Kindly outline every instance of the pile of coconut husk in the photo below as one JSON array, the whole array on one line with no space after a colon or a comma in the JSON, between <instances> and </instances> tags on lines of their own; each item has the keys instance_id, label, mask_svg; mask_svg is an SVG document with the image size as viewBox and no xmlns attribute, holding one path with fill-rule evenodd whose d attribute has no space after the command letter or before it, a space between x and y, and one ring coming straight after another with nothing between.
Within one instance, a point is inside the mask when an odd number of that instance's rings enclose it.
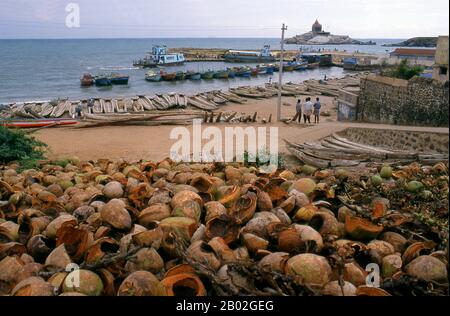
<instances>
[{"instance_id":1,"label":"pile of coconut husk","mask_svg":"<svg viewBox=\"0 0 450 316\"><path fill-rule=\"evenodd\" d=\"M229 164L194 164L176 163L168 159L158 163L143 161L133 164L122 160L81 161L74 156L65 162L42 161L40 169L18 171L18 165L12 164L0 168L0 294L19 296L87 295L91 296L236 295L331 295L335 296L448 295L448 166L442 162L433 166L413 165L367 169L318 169L307 165L290 170L280 169L270 175L255 165ZM375 263L380 270L379 287L368 284L366 267Z\"/></svg>"},{"instance_id":2,"label":"pile of coconut husk","mask_svg":"<svg viewBox=\"0 0 450 316\"><path fill-rule=\"evenodd\" d=\"M340 167L363 166L372 163L397 164L403 163L404 164L410 163L415 161L428 164L432 164L442 161L449 161L448 153L431 153L407 151L390 150L358 143L349 140L336 134L332 134L319 142L298 144L290 142L285 140L288 150L301 161L306 164L324 168L335 167Z\"/></svg>"}]
</instances>

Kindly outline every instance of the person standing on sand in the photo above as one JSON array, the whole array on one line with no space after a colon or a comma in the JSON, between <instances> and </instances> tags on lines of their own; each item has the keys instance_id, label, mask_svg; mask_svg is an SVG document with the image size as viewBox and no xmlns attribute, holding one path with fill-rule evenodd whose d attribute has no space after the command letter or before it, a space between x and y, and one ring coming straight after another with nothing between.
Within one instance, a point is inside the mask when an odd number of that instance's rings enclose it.
<instances>
[{"instance_id":1,"label":"person standing on sand","mask_svg":"<svg viewBox=\"0 0 450 316\"><path fill-rule=\"evenodd\" d=\"M88 101L88 113L92 114L93 112L94 103L94 99L92 98L91 97Z\"/></svg>"},{"instance_id":2,"label":"person standing on sand","mask_svg":"<svg viewBox=\"0 0 450 316\"><path fill-rule=\"evenodd\" d=\"M313 108L313 104L310 97L308 97L303 107L303 115L305 125L308 121L309 125L311 122L311 117Z\"/></svg>"},{"instance_id":3,"label":"person standing on sand","mask_svg":"<svg viewBox=\"0 0 450 316\"><path fill-rule=\"evenodd\" d=\"M296 115L294 117L292 121L294 121L294 123L297 119L298 117L298 122L301 123L302 115L302 108L301 99L298 99L296 106Z\"/></svg>"},{"instance_id":4,"label":"person standing on sand","mask_svg":"<svg viewBox=\"0 0 450 316\"><path fill-rule=\"evenodd\" d=\"M80 101L76 107L75 110L74 118L77 117L81 117L82 115L82 102Z\"/></svg>"},{"instance_id":5,"label":"person standing on sand","mask_svg":"<svg viewBox=\"0 0 450 316\"><path fill-rule=\"evenodd\" d=\"M317 124L320 122L320 115L321 105L320 98L316 98L316 103L314 105L314 123Z\"/></svg>"}]
</instances>

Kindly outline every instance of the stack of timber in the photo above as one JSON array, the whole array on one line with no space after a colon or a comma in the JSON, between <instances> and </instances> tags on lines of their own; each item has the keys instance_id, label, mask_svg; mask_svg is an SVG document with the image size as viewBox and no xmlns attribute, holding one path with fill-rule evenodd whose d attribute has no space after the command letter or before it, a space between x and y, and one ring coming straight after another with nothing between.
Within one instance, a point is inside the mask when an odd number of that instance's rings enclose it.
<instances>
[{"instance_id":1,"label":"stack of timber","mask_svg":"<svg viewBox=\"0 0 450 316\"><path fill-rule=\"evenodd\" d=\"M296 144L285 140L288 150L301 161L306 164L321 168L344 167L364 166L370 163L391 164L418 162L422 163L431 164L443 161L449 161L448 153L427 153L389 150L353 142L336 134L323 138L321 142L313 143Z\"/></svg>"}]
</instances>

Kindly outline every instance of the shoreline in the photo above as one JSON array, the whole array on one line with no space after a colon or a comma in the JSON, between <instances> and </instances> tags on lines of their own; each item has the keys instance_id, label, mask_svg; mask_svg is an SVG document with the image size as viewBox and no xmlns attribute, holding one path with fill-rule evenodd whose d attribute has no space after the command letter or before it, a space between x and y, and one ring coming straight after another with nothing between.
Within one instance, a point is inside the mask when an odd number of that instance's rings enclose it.
<instances>
[{"instance_id":1,"label":"shoreline","mask_svg":"<svg viewBox=\"0 0 450 316\"><path fill-rule=\"evenodd\" d=\"M6 106L6 107L18 104L23 104L28 105L30 104L52 102L52 99L48 99L46 100L35 100L15 102L0 103L0 106ZM121 98L132 98L136 97L140 95L155 95L152 93L143 93L145 94L123 95L118 95L111 97L92 97L95 99L104 99L108 100L116 98L116 99ZM343 76L336 76L326 77L330 80L337 79L341 79L353 76L357 76L368 72L366 71L355 71L350 73L344 73ZM262 85L257 83L256 84L256 80L254 85L251 84L251 81L249 81L248 84L237 86L231 88L250 87L256 87ZM200 93L206 93L212 91L216 91L217 89L210 90L206 90L198 89L196 93L190 94L185 94L183 95L190 96L196 95ZM83 98L71 100L68 97L68 101L73 102L85 101L89 99L89 98ZM301 84L307 81L313 79L307 79L300 81L287 81L284 83L292 82L297 84ZM176 90L168 94L174 93L178 93ZM279 78L275 74L274 78ZM277 82L277 80L273 80L273 82ZM220 79L213 79L216 80L222 80ZM221 90L227 90L225 89L218 89ZM156 93L157 96L160 93ZM61 99L65 99L62 96ZM169 85L171 82L168 82Z\"/></svg>"}]
</instances>

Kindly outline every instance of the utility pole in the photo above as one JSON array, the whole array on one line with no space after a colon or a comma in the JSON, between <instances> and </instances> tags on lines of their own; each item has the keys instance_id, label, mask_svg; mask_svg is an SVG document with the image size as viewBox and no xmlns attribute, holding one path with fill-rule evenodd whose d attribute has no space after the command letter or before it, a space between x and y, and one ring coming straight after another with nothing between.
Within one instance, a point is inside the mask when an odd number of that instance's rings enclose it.
<instances>
[{"instance_id":1,"label":"utility pole","mask_svg":"<svg viewBox=\"0 0 450 316\"><path fill-rule=\"evenodd\" d=\"M281 120L281 115L282 95L282 85L283 67L284 51L285 31L289 28L283 23L282 27L281 48L280 60L279 75L278 94L277 115L277 121L280 122Z\"/></svg>"}]
</instances>

